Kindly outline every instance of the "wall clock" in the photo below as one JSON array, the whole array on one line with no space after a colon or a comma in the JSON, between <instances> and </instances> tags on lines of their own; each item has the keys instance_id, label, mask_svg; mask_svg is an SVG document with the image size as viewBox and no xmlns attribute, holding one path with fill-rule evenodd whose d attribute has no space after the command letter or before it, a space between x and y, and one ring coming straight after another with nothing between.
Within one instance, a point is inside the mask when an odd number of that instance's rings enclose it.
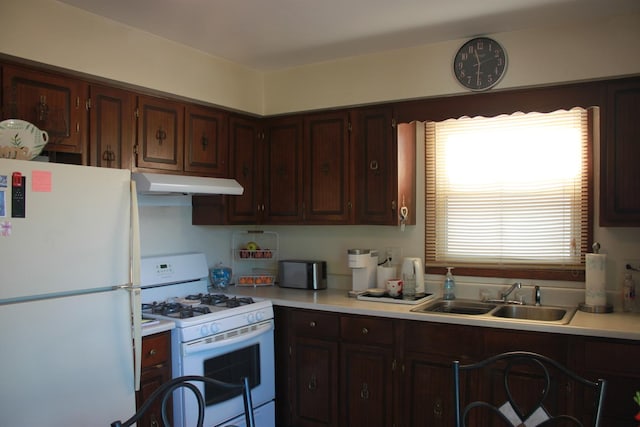
<instances>
[{"instance_id":1,"label":"wall clock","mask_svg":"<svg viewBox=\"0 0 640 427\"><path fill-rule=\"evenodd\" d=\"M463 44L458 51L454 59L453 66L454 75L460 84L469 89L476 91L481 91L489 89L497 84L504 75L506 70L507 64L506 50L496 41L490 38L484 37L478 37L470 40Z\"/></svg>"}]
</instances>

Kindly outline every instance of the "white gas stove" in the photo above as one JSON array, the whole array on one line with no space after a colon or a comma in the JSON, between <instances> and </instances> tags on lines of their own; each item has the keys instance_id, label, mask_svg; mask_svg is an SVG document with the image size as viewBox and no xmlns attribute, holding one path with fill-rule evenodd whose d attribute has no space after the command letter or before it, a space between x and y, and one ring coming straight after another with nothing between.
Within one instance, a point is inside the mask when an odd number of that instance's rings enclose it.
<instances>
[{"instance_id":1,"label":"white gas stove","mask_svg":"<svg viewBox=\"0 0 640 427\"><path fill-rule=\"evenodd\" d=\"M275 403L274 346L273 340L274 316L271 301L233 296L209 289L208 267L204 254L192 253L143 258L141 264L141 285L142 315L146 318L175 321L176 327L172 332L172 368L174 377L185 375L202 375L228 382L239 382L241 377L249 377L251 386L256 424L267 427L275 425ZM215 426L233 424L241 425L244 410L241 395L221 399L214 392L201 385L207 406L205 410L205 426ZM174 426L194 425L194 399L183 390L180 395L174 397Z\"/></svg>"}]
</instances>

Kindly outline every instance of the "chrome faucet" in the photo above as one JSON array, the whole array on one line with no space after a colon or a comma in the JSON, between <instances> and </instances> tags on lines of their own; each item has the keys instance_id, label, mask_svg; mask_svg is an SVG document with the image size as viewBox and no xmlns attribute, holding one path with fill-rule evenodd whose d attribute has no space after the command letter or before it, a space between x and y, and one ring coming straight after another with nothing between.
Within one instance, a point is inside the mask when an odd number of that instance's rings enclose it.
<instances>
[{"instance_id":1,"label":"chrome faucet","mask_svg":"<svg viewBox=\"0 0 640 427\"><path fill-rule=\"evenodd\" d=\"M516 282L506 291L501 293L500 295L503 302L506 303L507 301L508 296L516 289L520 289L522 285L521 286L521 282Z\"/></svg>"}]
</instances>

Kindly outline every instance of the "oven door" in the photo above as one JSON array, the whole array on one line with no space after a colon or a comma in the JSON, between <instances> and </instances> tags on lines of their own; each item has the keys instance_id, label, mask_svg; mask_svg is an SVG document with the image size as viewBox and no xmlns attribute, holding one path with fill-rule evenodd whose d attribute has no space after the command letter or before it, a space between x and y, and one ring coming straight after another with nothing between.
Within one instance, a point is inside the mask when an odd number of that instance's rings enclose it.
<instances>
[{"instance_id":1,"label":"oven door","mask_svg":"<svg viewBox=\"0 0 640 427\"><path fill-rule=\"evenodd\" d=\"M174 377L185 375L200 375L231 383L239 383L242 377L249 377L254 408L275 400L274 345L274 321L270 320L221 334L186 343L181 344L181 362L173 373ZM241 394L233 395L225 394L201 382L197 384L206 401L205 418L204 426L218 426L244 413L244 406ZM177 426L194 426L197 419L197 401L191 392L184 387L175 392L179 395L174 397L174 416ZM265 427L273 426L276 419L272 419Z\"/></svg>"}]
</instances>

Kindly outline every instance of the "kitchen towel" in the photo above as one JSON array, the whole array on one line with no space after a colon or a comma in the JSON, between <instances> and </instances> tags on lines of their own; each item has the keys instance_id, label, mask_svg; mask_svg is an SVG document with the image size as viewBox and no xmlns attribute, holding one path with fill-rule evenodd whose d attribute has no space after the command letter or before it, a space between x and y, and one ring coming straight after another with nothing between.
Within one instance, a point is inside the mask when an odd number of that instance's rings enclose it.
<instances>
[{"instance_id":1,"label":"kitchen towel","mask_svg":"<svg viewBox=\"0 0 640 427\"><path fill-rule=\"evenodd\" d=\"M591 306L606 306L606 291L605 287L606 279L606 264L607 258L606 254L586 254L586 269L585 304Z\"/></svg>"}]
</instances>

